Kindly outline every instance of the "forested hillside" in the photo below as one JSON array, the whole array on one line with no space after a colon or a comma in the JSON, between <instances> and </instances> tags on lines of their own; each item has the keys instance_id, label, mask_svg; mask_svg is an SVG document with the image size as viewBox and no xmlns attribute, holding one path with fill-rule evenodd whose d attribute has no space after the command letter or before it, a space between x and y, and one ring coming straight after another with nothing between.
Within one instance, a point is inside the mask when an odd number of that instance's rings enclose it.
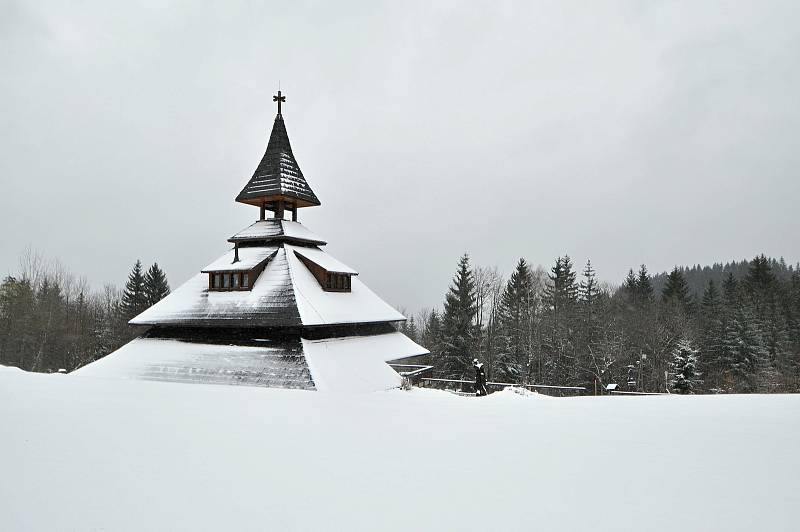
<instances>
[{"instance_id":1,"label":"forested hillside","mask_svg":"<svg viewBox=\"0 0 800 532\"><path fill-rule=\"evenodd\" d=\"M737 281L745 279L750 269L751 261L746 260L728 262L724 264L716 263L711 266L704 266L696 265L689 267L679 266L678 269L685 280L691 294L698 298L701 297L709 281L713 281L719 287L730 272ZM789 281L797 269L797 266L787 265L783 257L779 259L769 258L770 267L775 277L781 281ZM653 275L652 284L656 294L661 292L667 279L669 271Z\"/></svg>"},{"instance_id":2,"label":"forested hillside","mask_svg":"<svg viewBox=\"0 0 800 532\"><path fill-rule=\"evenodd\" d=\"M472 267L466 254L461 259L441 310L424 311L404 325L402 329L431 350L437 376L465 380L473 377L471 362L474 356L486 363L489 379L500 382L584 386L590 393L612 382L640 391L692 393L749 392L784 392L800 390L800 270L761 255L748 262L678 269L652 278L644 265L630 273L618 289L598 283L590 261L579 274L568 256L558 258L549 271L531 267L521 258L509 279L502 279L496 268Z\"/></svg>"}]
</instances>

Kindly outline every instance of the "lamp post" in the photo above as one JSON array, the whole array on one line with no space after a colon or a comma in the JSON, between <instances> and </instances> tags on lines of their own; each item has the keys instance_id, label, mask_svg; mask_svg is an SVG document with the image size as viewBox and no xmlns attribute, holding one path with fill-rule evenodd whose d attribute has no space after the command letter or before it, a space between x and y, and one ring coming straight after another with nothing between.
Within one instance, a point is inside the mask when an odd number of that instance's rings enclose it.
<instances>
[{"instance_id":1,"label":"lamp post","mask_svg":"<svg viewBox=\"0 0 800 532\"><path fill-rule=\"evenodd\" d=\"M639 370L639 377L640 391L644 392L645 390L643 378L643 364L646 359L647 359L647 355L640 351Z\"/></svg>"}]
</instances>

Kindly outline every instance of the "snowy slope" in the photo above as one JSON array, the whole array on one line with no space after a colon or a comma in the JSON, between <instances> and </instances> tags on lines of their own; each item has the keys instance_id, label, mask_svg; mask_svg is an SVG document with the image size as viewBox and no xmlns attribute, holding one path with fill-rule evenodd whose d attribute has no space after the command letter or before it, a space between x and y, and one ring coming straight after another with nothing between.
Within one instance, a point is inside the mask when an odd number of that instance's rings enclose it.
<instances>
[{"instance_id":1,"label":"snowy slope","mask_svg":"<svg viewBox=\"0 0 800 532\"><path fill-rule=\"evenodd\" d=\"M800 396L665 397L548 399L505 393L478 400L427 390L381 392L365 396L283 390L102 379L75 375L53 376L0 369L0 527L4 530L481 530L727 530L796 530L800 499L795 483L800 470Z\"/></svg>"}]
</instances>

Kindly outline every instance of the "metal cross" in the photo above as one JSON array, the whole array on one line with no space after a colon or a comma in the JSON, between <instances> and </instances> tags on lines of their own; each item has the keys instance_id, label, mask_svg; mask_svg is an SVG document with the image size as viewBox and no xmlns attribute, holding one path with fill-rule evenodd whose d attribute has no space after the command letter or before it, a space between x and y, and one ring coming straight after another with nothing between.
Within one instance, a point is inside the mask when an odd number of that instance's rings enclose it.
<instances>
[{"instance_id":1,"label":"metal cross","mask_svg":"<svg viewBox=\"0 0 800 532\"><path fill-rule=\"evenodd\" d=\"M273 101L278 103L278 113L280 116L281 112L281 103L286 101L286 100L285 96L281 96L283 95L279 89L277 95L273 96Z\"/></svg>"}]
</instances>

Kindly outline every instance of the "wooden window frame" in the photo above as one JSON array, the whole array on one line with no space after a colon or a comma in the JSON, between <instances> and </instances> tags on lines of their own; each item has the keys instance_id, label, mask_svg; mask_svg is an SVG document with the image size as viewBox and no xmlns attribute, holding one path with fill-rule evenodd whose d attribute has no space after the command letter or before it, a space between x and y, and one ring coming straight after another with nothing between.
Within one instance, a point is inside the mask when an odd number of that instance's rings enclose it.
<instances>
[{"instance_id":1,"label":"wooden window frame","mask_svg":"<svg viewBox=\"0 0 800 532\"><path fill-rule=\"evenodd\" d=\"M252 290L253 285L264 268L262 267L251 270L243 271L222 271L208 272L209 277L208 284L208 290L215 292L248 291ZM224 285L227 279L227 286Z\"/></svg>"}]
</instances>

